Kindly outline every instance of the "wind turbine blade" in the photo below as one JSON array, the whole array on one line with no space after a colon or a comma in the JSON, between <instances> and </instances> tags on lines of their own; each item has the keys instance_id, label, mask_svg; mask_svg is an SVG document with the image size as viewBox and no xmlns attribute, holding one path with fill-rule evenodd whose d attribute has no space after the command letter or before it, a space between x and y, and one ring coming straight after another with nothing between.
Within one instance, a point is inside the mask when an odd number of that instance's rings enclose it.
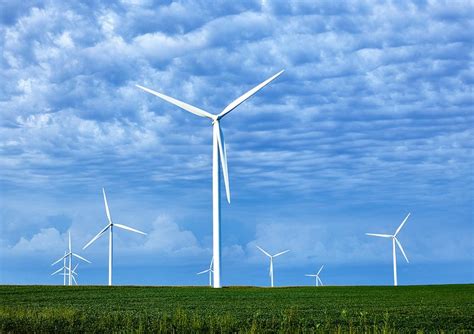
<instances>
[{"instance_id":1,"label":"wind turbine blade","mask_svg":"<svg viewBox=\"0 0 474 334\"><path fill-rule=\"evenodd\" d=\"M318 275L317 278L317 279L321 285L322 286L323 286L323 282L322 281L319 277Z\"/></svg>"},{"instance_id":2,"label":"wind turbine blade","mask_svg":"<svg viewBox=\"0 0 474 334\"><path fill-rule=\"evenodd\" d=\"M371 236L379 237L390 238L392 237L392 235L384 234L378 234L370 233L366 233L366 235Z\"/></svg>"},{"instance_id":3,"label":"wind turbine blade","mask_svg":"<svg viewBox=\"0 0 474 334\"><path fill-rule=\"evenodd\" d=\"M69 256L70 253L66 253L63 257L60 258L56 261L51 264L51 266L52 266L58 263L62 260L68 256Z\"/></svg>"},{"instance_id":4,"label":"wind turbine blade","mask_svg":"<svg viewBox=\"0 0 474 334\"><path fill-rule=\"evenodd\" d=\"M409 261L400 242L399 242L397 238L394 238L397 244L401 251L407 262L408 264L409 262Z\"/></svg>"},{"instance_id":5,"label":"wind turbine blade","mask_svg":"<svg viewBox=\"0 0 474 334\"><path fill-rule=\"evenodd\" d=\"M285 250L285 251L278 253L272 256L275 257L276 257L284 254L290 251L291 250Z\"/></svg>"},{"instance_id":6,"label":"wind turbine blade","mask_svg":"<svg viewBox=\"0 0 474 334\"><path fill-rule=\"evenodd\" d=\"M103 189L103 195L104 201L106 212L106 213L108 220L109 224L112 224L111 216L110 213L107 200L105 190L103 187L102 191Z\"/></svg>"},{"instance_id":7,"label":"wind turbine blade","mask_svg":"<svg viewBox=\"0 0 474 334\"><path fill-rule=\"evenodd\" d=\"M228 170L227 159L225 142L223 136L220 126L219 122L217 125L218 127L217 138L219 149L220 158L222 167L224 181L227 199L228 203L230 203L230 190L229 183Z\"/></svg>"},{"instance_id":8,"label":"wind turbine blade","mask_svg":"<svg viewBox=\"0 0 474 334\"><path fill-rule=\"evenodd\" d=\"M206 273L210 271L209 269L202 271L196 274L198 275Z\"/></svg>"},{"instance_id":9,"label":"wind turbine blade","mask_svg":"<svg viewBox=\"0 0 474 334\"><path fill-rule=\"evenodd\" d=\"M74 276L71 276L76 286L77 285L78 285L76 280Z\"/></svg>"},{"instance_id":10,"label":"wind turbine blade","mask_svg":"<svg viewBox=\"0 0 474 334\"><path fill-rule=\"evenodd\" d=\"M257 245L255 246L262 252L269 257L271 257L271 255L267 252Z\"/></svg>"},{"instance_id":11,"label":"wind turbine blade","mask_svg":"<svg viewBox=\"0 0 474 334\"><path fill-rule=\"evenodd\" d=\"M213 264L213 258L212 256L209 268L209 270L212 270Z\"/></svg>"},{"instance_id":12,"label":"wind turbine blade","mask_svg":"<svg viewBox=\"0 0 474 334\"><path fill-rule=\"evenodd\" d=\"M165 95L148 88L138 85L135 86L139 88L166 101L179 107L198 116L203 117L207 117L211 119L215 119L215 116L199 108L193 106L186 103Z\"/></svg>"},{"instance_id":13,"label":"wind turbine blade","mask_svg":"<svg viewBox=\"0 0 474 334\"><path fill-rule=\"evenodd\" d=\"M283 70L261 83L244 94L230 103L218 116L218 118L221 118L234 109L239 105L248 99L265 86L275 79L285 71Z\"/></svg>"},{"instance_id":14,"label":"wind turbine blade","mask_svg":"<svg viewBox=\"0 0 474 334\"><path fill-rule=\"evenodd\" d=\"M322 270L324 267L324 265L322 265L316 275L319 275Z\"/></svg>"},{"instance_id":15,"label":"wind turbine blade","mask_svg":"<svg viewBox=\"0 0 474 334\"><path fill-rule=\"evenodd\" d=\"M112 225L109 224L104 228L93 238L82 248L85 249L96 240L103 234L104 234L107 229Z\"/></svg>"},{"instance_id":16,"label":"wind turbine blade","mask_svg":"<svg viewBox=\"0 0 474 334\"><path fill-rule=\"evenodd\" d=\"M62 271L63 271L64 268L61 268L59 269L50 275L54 275L60 273Z\"/></svg>"},{"instance_id":17,"label":"wind turbine blade","mask_svg":"<svg viewBox=\"0 0 474 334\"><path fill-rule=\"evenodd\" d=\"M72 270L73 273L75 273L75 271L77 268L79 264L78 262Z\"/></svg>"},{"instance_id":18,"label":"wind turbine blade","mask_svg":"<svg viewBox=\"0 0 474 334\"><path fill-rule=\"evenodd\" d=\"M412 213L408 213L408 214L397 229L394 235L394 236L398 236L397 235L404 225L408 219L411 214Z\"/></svg>"},{"instance_id":19,"label":"wind turbine blade","mask_svg":"<svg viewBox=\"0 0 474 334\"><path fill-rule=\"evenodd\" d=\"M147 234L143 232L133 228L120 224L114 224L113 226L121 228L127 230L137 233L144 235L148 235Z\"/></svg>"},{"instance_id":20,"label":"wind turbine blade","mask_svg":"<svg viewBox=\"0 0 474 334\"><path fill-rule=\"evenodd\" d=\"M72 253L72 255L86 262L91 263L90 261L78 255L79 254Z\"/></svg>"},{"instance_id":21,"label":"wind turbine blade","mask_svg":"<svg viewBox=\"0 0 474 334\"><path fill-rule=\"evenodd\" d=\"M305 274L305 276L312 277L316 277L316 275L314 274Z\"/></svg>"}]
</instances>

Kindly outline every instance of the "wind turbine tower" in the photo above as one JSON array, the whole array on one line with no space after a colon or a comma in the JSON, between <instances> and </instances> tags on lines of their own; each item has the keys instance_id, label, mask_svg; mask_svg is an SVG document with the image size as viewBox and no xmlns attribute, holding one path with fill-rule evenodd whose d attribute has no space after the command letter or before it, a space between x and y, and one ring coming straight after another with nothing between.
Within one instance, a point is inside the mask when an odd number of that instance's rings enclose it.
<instances>
[{"instance_id":1,"label":"wind turbine tower","mask_svg":"<svg viewBox=\"0 0 474 334\"><path fill-rule=\"evenodd\" d=\"M221 252L220 197L220 163L222 166L222 170L228 204L230 201L230 192L228 175L227 158L224 137L220 125L220 120L226 115L261 89L282 74L282 70L236 99L228 105L218 114L212 114L206 111L153 90L136 84L137 87L174 105L198 116L207 118L211 120L213 128L213 135L212 178L213 182L212 186L213 210L213 257L214 261L213 274L213 288L221 288Z\"/></svg>"}]
</instances>

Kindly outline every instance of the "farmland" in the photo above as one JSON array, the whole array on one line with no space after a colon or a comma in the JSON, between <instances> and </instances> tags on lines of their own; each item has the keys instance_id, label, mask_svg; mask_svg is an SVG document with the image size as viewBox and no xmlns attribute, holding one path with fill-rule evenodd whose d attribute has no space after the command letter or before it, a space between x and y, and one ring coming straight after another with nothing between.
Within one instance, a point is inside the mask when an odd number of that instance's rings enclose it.
<instances>
[{"instance_id":1,"label":"farmland","mask_svg":"<svg viewBox=\"0 0 474 334\"><path fill-rule=\"evenodd\" d=\"M237 332L246 333L278 332L283 333L341 332L439 332L443 331L474 332L474 285L445 285L441 286L358 287L302 287L274 288L234 287L219 289L203 287L135 287L131 286L115 287L91 286L0 286L0 329L1 333L18 332L138 332L179 333Z\"/></svg>"}]
</instances>

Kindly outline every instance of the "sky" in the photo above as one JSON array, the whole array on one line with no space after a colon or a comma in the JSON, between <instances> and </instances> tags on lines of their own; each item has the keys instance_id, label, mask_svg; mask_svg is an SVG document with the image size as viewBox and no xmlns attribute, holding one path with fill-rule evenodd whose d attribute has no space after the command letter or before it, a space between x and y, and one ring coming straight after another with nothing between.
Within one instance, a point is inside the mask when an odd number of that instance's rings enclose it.
<instances>
[{"instance_id":1,"label":"sky","mask_svg":"<svg viewBox=\"0 0 474 334\"><path fill-rule=\"evenodd\" d=\"M50 266L66 250L68 230L72 235L73 250L93 263L78 265L79 284L107 284L107 237L103 237L84 251L82 247L107 224L101 190L105 187L113 220L148 233L144 236L117 229L114 235L114 283L136 285L206 285L208 277L195 275L208 267L212 254L212 127L209 121L182 110L134 87L138 83L216 114L236 98L282 69L286 72L220 121L226 140L232 204L222 201L222 285L269 285L268 260L255 246L259 245L272 254L287 249L291 251L275 260L275 285L314 285L306 275L325 265L320 277L326 285L392 285L391 240L365 236L366 232L392 234L409 211L412 215L398 236L411 262L407 264L398 250L398 279L400 285L474 283L474 222L473 3L469 1L213 1L168 1L135 0L109 1L9 0L0 2L0 284L62 284L62 277L49 275L60 266Z\"/></svg>"}]
</instances>

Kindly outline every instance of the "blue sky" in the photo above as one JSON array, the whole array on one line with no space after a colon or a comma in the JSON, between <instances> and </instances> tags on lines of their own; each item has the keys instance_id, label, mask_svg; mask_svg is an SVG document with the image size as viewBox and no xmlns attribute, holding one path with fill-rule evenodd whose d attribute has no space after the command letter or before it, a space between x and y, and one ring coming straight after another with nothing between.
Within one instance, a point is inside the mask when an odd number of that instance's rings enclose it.
<instances>
[{"instance_id":1,"label":"blue sky","mask_svg":"<svg viewBox=\"0 0 474 334\"><path fill-rule=\"evenodd\" d=\"M0 221L0 283L39 284L62 284L61 277L50 277L52 262L64 253L68 230L72 231L74 249L94 263L78 267L81 284L107 284L107 238L82 251L82 246L107 223L100 190L106 188L114 221L148 231L147 237L116 231L114 279L115 284L207 284L207 277L194 275L207 267L211 254L211 123L179 109L137 89L135 83L147 86L216 114L232 100L283 68L285 73L222 120L228 154L232 203L222 205L223 285L269 285L267 259L254 247L258 244L273 253L288 248L292 251L275 261L275 285L308 285L314 282L303 276L326 264L321 278L327 285L392 284L391 242L364 236L365 232L392 233L409 211L413 214L399 236L411 263L406 265L399 254L399 285L474 282L473 142L473 6L471 1L366 2L296 1L292 3L265 1L216 2L210 6L207 1L158 2L143 0L69 2L53 1L5 1L0 6L0 77Z\"/></svg>"}]
</instances>

